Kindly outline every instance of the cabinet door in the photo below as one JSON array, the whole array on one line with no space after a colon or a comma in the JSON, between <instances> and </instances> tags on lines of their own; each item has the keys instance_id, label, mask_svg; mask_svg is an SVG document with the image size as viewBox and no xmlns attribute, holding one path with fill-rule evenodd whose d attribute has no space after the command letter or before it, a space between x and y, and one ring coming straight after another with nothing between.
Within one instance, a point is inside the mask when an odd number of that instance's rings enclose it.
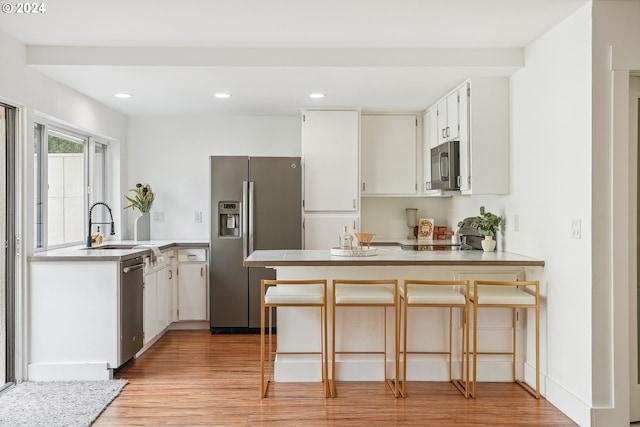
<instances>
[{"instance_id":1,"label":"cabinet door","mask_svg":"<svg viewBox=\"0 0 640 427\"><path fill-rule=\"evenodd\" d=\"M358 200L359 172L358 168L359 154L359 111L325 111L313 110L304 112L302 127L302 143L304 175L304 203L305 211L356 211L358 207Z\"/></svg>"},{"instance_id":2,"label":"cabinet door","mask_svg":"<svg viewBox=\"0 0 640 427\"><path fill-rule=\"evenodd\" d=\"M438 145L443 143L448 140L447 135L447 128L448 124L447 119L447 111L448 113L447 104L447 99L445 98L440 101L436 104L437 115L437 125Z\"/></svg>"},{"instance_id":3,"label":"cabinet door","mask_svg":"<svg viewBox=\"0 0 640 427\"><path fill-rule=\"evenodd\" d=\"M170 303L172 291L171 286L171 282L169 279L170 269L166 267L156 272L157 280L157 300L156 298L157 306L157 333L162 331L170 324Z\"/></svg>"},{"instance_id":4,"label":"cabinet door","mask_svg":"<svg viewBox=\"0 0 640 427\"><path fill-rule=\"evenodd\" d=\"M157 276L155 272L152 271L144 276L143 314L144 344L146 344L152 340L158 333L157 324Z\"/></svg>"},{"instance_id":5,"label":"cabinet door","mask_svg":"<svg viewBox=\"0 0 640 427\"><path fill-rule=\"evenodd\" d=\"M416 195L416 134L417 120L415 115L363 115L361 119L362 131L362 153L361 157L362 177L362 195Z\"/></svg>"},{"instance_id":6,"label":"cabinet door","mask_svg":"<svg viewBox=\"0 0 640 427\"><path fill-rule=\"evenodd\" d=\"M446 100L447 106L447 118L446 141L457 140L459 135L459 90L456 90L449 95Z\"/></svg>"},{"instance_id":7,"label":"cabinet door","mask_svg":"<svg viewBox=\"0 0 640 427\"><path fill-rule=\"evenodd\" d=\"M469 97L467 91L467 84L464 84L462 89L458 92L461 92L459 108L459 122L460 126L459 139L460 143L459 148L460 190L462 194L470 192L471 176L470 146L469 123Z\"/></svg>"},{"instance_id":8,"label":"cabinet door","mask_svg":"<svg viewBox=\"0 0 640 427\"><path fill-rule=\"evenodd\" d=\"M359 217L355 215L313 215L311 216L305 216L304 230L305 240L305 249L322 249L326 250L335 247L339 247L339 235L347 225L349 233L357 232L359 227Z\"/></svg>"},{"instance_id":9,"label":"cabinet door","mask_svg":"<svg viewBox=\"0 0 640 427\"><path fill-rule=\"evenodd\" d=\"M207 297L206 284L207 267L206 263L179 263L178 290L178 316L179 320L206 320Z\"/></svg>"}]
</instances>

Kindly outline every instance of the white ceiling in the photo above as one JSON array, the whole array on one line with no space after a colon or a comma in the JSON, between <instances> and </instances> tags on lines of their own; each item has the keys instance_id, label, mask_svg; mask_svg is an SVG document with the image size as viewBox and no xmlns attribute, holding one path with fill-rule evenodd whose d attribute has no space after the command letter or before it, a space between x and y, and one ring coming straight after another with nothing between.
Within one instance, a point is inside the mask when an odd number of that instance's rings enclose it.
<instances>
[{"instance_id":1,"label":"white ceiling","mask_svg":"<svg viewBox=\"0 0 640 427\"><path fill-rule=\"evenodd\" d=\"M297 114L301 107L358 107L366 111L420 111L467 77L511 74L524 64L524 47L591 0L181 0L56 0L44 3L46 10L41 14L0 13L0 31L28 44L28 63L35 69L125 114L132 116L238 114ZM231 92L232 98L225 100L214 99L213 92ZM123 100L114 98L114 92L131 92L134 98ZM310 100L307 95L312 92L327 93L325 100Z\"/></svg>"}]
</instances>

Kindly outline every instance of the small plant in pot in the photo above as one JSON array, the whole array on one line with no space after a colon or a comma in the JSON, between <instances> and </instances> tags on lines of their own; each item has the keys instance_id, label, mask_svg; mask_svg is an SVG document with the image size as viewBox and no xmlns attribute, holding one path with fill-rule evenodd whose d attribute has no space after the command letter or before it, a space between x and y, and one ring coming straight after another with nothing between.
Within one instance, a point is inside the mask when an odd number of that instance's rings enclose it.
<instances>
[{"instance_id":1,"label":"small plant in pot","mask_svg":"<svg viewBox=\"0 0 640 427\"><path fill-rule=\"evenodd\" d=\"M478 231L481 235L485 236L485 240L482 243L483 250L488 251L493 251L496 245L496 241L493 238L499 230L499 226L502 220L502 218L488 211L486 211L484 206L480 206L480 215L476 217L474 222L476 223Z\"/></svg>"}]
</instances>

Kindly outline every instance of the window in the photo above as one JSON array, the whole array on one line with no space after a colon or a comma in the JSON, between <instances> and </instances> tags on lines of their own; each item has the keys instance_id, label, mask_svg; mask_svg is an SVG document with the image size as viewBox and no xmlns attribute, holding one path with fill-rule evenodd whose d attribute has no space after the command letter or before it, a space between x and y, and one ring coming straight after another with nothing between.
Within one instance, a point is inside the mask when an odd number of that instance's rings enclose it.
<instances>
[{"instance_id":1,"label":"window","mask_svg":"<svg viewBox=\"0 0 640 427\"><path fill-rule=\"evenodd\" d=\"M45 248L84 243L89 232L86 228L89 205L95 201L106 201L107 189L107 145L89 135L85 135L45 123L36 123L34 131L34 151L35 171L34 188L35 248ZM102 217L101 212L96 218Z\"/></svg>"}]
</instances>

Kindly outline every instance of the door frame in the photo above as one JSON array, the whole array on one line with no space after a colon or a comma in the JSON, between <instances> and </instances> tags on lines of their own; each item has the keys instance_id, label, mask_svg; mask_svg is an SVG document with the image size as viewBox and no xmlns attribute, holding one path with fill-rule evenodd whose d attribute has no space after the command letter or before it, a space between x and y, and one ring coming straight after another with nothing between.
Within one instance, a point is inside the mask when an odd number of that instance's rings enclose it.
<instances>
[{"instance_id":1,"label":"door frame","mask_svg":"<svg viewBox=\"0 0 640 427\"><path fill-rule=\"evenodd\" d=\"M640 354L639 347L640 342L638 333L640 318L638 311L638 295L640 291L640 286L638 273L640 269L640 222L640 216L638 212L640 185L638 171L640 167L640 153L639 149L640 125L639 115L640 111L640 77L630 76L629 85L629 139L630 165L629 175L630 185L630 210L635 213L633 220L635 224L635 232L629 234L636 237L632 243L633 247L632 253L635 257L635 262L631 263L629 299L629 382L630 422L640 421L640 379L639 358Z\"/></svg>"},{"instance_id":2,"label":"door frame","mask_svg":"<svg viewBox=\"0 0 640 427\"><path fill-rule=\"evenodd\" d=\"M5 153L6 161L6 213L6 254L4 262L6 262L5 280L6 292L6 340L5 383L0 384L0 388L7 387L19 380L22 373L20 360L22 355L20 333L20 307L17 296L21 295L20 288L20 281L22 265L18 238L21 225L19 204L21 184L20 174L21 168L20 155L22 128L22 108L0 98L0 106L5 109L5 121L10 125L6 127Z\"/></svg>"}]
</instances>

